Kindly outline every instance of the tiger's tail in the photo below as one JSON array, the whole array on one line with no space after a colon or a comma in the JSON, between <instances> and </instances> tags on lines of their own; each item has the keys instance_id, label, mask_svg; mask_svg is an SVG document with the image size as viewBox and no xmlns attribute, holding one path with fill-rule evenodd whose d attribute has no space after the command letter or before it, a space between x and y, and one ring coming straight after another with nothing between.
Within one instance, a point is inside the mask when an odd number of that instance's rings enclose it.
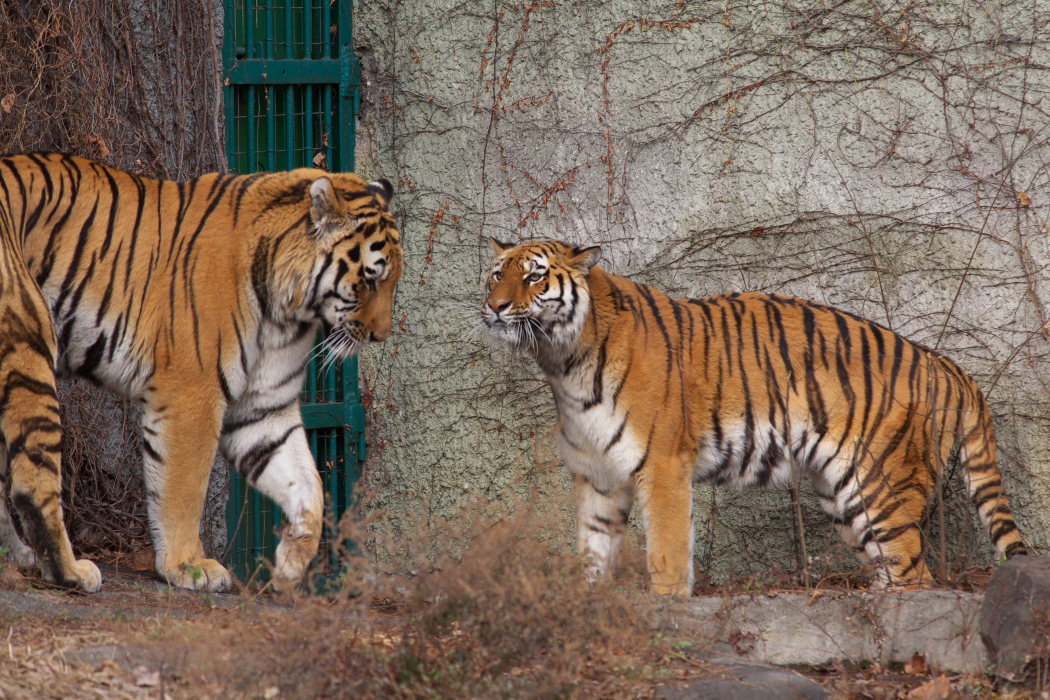
<instances>
[{"instance_id":1,"label":"tiger's tail","mask_svg":"<svg viewBox=\"0 0 1050 700\"><path fill-rule=\"evenodd\" d=\"M987 403L983 395L977 390L975 405L969 410L964 410L961 420L959 459L967 489L997 551L1007 558L1028 553L1022 540L1006 495L1002 487L1002 477L996 461L996 438Z\"/></svg>"}]
</instances>

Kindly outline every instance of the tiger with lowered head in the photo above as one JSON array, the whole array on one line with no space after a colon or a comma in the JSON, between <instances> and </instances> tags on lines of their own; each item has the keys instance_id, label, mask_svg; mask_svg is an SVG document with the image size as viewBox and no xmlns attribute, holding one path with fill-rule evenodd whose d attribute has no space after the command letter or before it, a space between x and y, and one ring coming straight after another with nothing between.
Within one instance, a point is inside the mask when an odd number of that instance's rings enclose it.
<instances>
[{"instance_id":1,"label":"tiger with lowered head","mask_svg":"<svg viewBox=\"0 0 1050 700\"><path fill-rule=\"evenodd\" d=\"M911 585L930 581L919 525L945 465L956 448L967 488L998 552L1008 557L1027 553L1001 486L989 409L977 384L952 361L879 325L840 310L802 300L757 293L674 300L658 290L609 273L596 264L601 250L553 241L509 245L492 240L496 259L489 276L482 316L493 337L532 354L551 385L560 418L559 445L563 460L575 477L579 550L591 557L591 575L612 574L634 501L642 508L651 590L661 594L690 595L693 582L692 482L702 481L739 486L787 486L796 468L808 474L824 510L858 557L875 565L880 585Z\"/></svg>"},{"instance_id":2,"label":"tiger with lowered head","mask_svg":"<svg viewBox=\"0 0 1050 700\"><path fill-rule=\"evenodd\" d=\"M186 182L154 180L113 169L93 160L55 154L0 156L0 476L0 542L21 566L37 560L45 580L94 592L102 583L94 563L75 559L63 522L60 499L61 427L55 390L55 371L81 375L142 403L144 478L157 573L173 585L217 591L231 587L231 576L219 562L204 557L199 530L209 472L217 449L256 488L278 504L287 518L276 555L273 580L278 589L294 587L317 551L322 526L323 491L301 420L298 397L317 332L323 328L328 352L341 357L389 336L394 292L403 267L399 233L389 209L393 188L385 180L369 183L354 175L309 169L239 176L211 174ZM18 538L8 503L12 504L30 548Z\"/></svg>"}]
</instances>

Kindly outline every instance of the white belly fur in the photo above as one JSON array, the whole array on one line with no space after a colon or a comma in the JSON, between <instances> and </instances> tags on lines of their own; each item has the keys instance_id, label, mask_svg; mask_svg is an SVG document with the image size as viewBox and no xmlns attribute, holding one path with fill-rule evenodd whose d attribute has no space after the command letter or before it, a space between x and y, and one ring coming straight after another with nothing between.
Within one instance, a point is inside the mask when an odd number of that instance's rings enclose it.
<instances>
[{"instance_id":1,"label":"white belly fur","mask_svg":"<svg viewBox=\"0 0 1050 700\"><path fill-rule=\"evenodd\" d=\"M771 431L768 422L758 422L753 431L753 441L747 465L743 464L746 427L743 421L723 426L722 446L732 446L732 456L722 471L716 471L724 460L723 452L718 449L711 434L702 437L694 469L694 479L699 482L711 481L737 488L765 485L772 488L788 487L794 480L794 468L813 476L817 467L827 463L835 453L835 444L826 436L814 451L819 436L803 422L790 434L790 444L779 430ZM780 456L771 465L772 473L763 480L763 459L772 442ZM843 449L829 466L834 474L839 471L836 467L849 461L849 456ZM792 451L798 452L798 460L793 464Z\"/></svg>"}]
</instances>

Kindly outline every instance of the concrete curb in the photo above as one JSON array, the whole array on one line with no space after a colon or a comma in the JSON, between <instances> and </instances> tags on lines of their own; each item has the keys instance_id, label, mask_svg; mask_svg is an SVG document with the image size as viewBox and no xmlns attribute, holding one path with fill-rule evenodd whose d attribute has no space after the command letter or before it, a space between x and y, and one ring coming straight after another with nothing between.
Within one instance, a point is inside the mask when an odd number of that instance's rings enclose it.
<instances>
[{"instance_id":1,"label":"concrete curb","mask_svg":"<svg viewBox=\"0 0 1050 700\"><path fill-rule=\"evenodd\" d=\"M688 640L719 653L731 654L750 661L779 665L819 665L838 659L853 663L876 662L883 664L910 661L915 653L922 653L930 667L946 671L984 673L990 663L979 633L979 616L983 598L982 594L940 590L844 592L828 591L774 593L745 596L657 599L651 624L664 633Z\"/></svg>"}]
</instances>

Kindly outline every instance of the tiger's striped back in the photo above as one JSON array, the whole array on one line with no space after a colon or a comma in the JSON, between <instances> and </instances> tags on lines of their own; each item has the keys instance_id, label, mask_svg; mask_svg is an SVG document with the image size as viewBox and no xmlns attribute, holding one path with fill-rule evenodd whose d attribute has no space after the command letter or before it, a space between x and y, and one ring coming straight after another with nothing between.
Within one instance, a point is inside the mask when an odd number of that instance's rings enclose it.
<instances>
[{"instance_id":1,"label":"tiger's striped back","mask_svg":"<svg viewBox=\"0 0 1050 700\"><path fill-rule=\"evenodd\" d=\"M797 469L809 474L822 505L842 535L863 560L878 562L883 583L917 583L929 580L919 525L953 451L958 449L968 489L998 551L1010 557L1025 552L1001 484L995 460L995 438L986 402L976 383L952 361L877 324L842 311L803 300L753 293L676 301L654 289L608 273L594 265L597 249L578 249L556 241L509 246L499 245L483 316L495 336L532 352L552 385L559 412L561 453L576 479L580 547L593 557L596 572L611 570L631 505L638 499L645 515L650 573L655 591L683 594L691 590L692 552L691 482L705 481L736 486L786 486Z\"/></svg>"}]
</instances>

